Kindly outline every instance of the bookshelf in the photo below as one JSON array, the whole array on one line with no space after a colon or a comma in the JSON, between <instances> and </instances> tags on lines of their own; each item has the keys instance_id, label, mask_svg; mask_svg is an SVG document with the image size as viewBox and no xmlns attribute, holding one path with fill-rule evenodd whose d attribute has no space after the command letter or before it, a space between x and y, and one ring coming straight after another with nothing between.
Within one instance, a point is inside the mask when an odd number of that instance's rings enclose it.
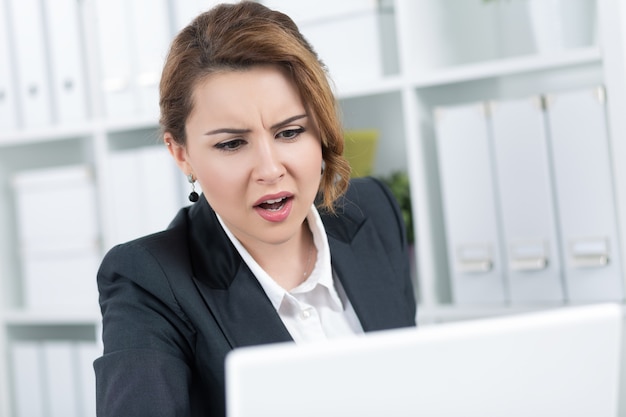
<instances>
[{"instance_id":1,"label":"bookshelf","mask_svg":"<svg viewBox=\"0 0 626 417\"><path fill-rule=\"evenodd\" d=\"M617 255L626 262L626 164L626 120L621 116L626 110L626 32L620 23L626 19L626 6L619 0L568 0L592 10L580 24L591 31L589 37L548 54L540 53L533 42L529 10L523 6L538 0L485 3L481 0L352 0L338 3L333 0L302 2L271 0L262 2L290 13L330 67L346 129L376 129L381 133L374 168L375 175L387 175L395 171L407 171L410 177L416 244L414 248L416 295L419 301L418 316L422 324L523 312L552 305L456 306L451 288L433 119L434 107L474 101L503 99L603 85L608 93L608 124L619 237L622 244ZM84 117L66 122L52 110L48 122L32 122L23 115L30 111L16 89L7 87L3 80L16 80L20 73L16 66L7 65L20 53L20 44L14 40L10 16L18 0L0 0L0 219L0 345L0 417L18 416L11 380L13 369L11 349L14 342L57 340L89 341L99 346L100 318L96 297L88 307L61 309L31 309L26 306L15 206L16 196L11 180L18 172L80 164L93 173L98 231L95 242L101 255L118 241L115 232L118 222L110 203L119 192L111 159L130 151L154 150L158 148L158 115L149 100L156 98L153 74L174 32L199 11L217 2L204 0L161 0L147 4L144 0L67 0L62 3L76 14L75 28L81 35L79 72L84 79L84 89L76 100L84 107ZM103 22L131 21L141 7L158 10L159 16L168 18L164 29L144 17L140 23L146 33L159 33L161 44L151 46L152 55L132 63L126 81L117 67L105 61L103 39L108 33L99 29ZM178 207L186 204L186 181L181 175L170 188L170 200ZM113 112L115 100L131 100L124 112ZM162 218L145 229L165 227L171 205ZM34 2L45 17L52 0ZM58 75L51 70L43 74L43 81L52 84ZM53 108L60 93L51 93L47 104ZM569 23L570 15L563 13L555 17L562 23ZM138 36L136 31L128 33L130 49ZM39 40L53 52L53 38ZM354 45L353 54L344 52L360 39L368 46ZM53 62L50 56L43 56L44 62Z\"/></svg>"}]
</instances>

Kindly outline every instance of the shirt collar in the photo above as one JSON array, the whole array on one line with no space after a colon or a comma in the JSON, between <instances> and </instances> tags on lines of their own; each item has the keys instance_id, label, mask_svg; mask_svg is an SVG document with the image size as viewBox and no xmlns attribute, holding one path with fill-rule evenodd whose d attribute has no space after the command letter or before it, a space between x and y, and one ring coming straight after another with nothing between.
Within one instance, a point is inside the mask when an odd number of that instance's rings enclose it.
<instances>
[{"instance_id":1,"label":"shirt collar","mask_svg":"<svg viewBox=\"0 0 626 417\"><path fill-rule=\"evenodd\" d=\"M254 259L241 243L233 234L225 224L218 213L217 218L225 232L266 293L274 308L278 311L284 298L289 294L300 294L314 290L318 284L328 289L329 302L334 309L343 309L343 305L334 285L329 246L324 226L318 211L313 204L307 216L307 222L312 233L315 246L317 250L317 259L313 269L307 280L289 292L275 282Z\"/></svg>"}]
</instances>

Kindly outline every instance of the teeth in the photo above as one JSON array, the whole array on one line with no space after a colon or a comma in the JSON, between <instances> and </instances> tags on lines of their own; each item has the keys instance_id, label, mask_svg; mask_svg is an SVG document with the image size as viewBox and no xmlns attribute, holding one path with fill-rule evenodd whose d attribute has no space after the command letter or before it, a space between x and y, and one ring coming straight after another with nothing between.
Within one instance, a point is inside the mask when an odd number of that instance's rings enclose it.
<instances>
[{"instance_id":1,"label":"teeth","mask_svg":"<svg viewBox=\"0 0 626 417\"><path fill-rule=\"evenodd\" d=\"M285 198L285 197L281 198L272 200L267 200L263 202L266 204L273 204L278 203L286 199Z\"/></svg>"}]
</instances>

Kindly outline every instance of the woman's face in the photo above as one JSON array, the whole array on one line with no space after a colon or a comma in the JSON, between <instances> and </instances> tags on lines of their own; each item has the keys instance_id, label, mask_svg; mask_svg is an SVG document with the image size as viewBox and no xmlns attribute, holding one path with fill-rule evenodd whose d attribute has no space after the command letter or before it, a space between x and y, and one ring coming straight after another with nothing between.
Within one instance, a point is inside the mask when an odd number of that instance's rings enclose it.
<instances>
[{"instance_id":1,"label":"woman's face","mask_svg":"<svg viewBox=\"0 0 626 417\"><path fill-rule=\"evenodd\" d=\"M272 66L260 66L241 71L228 71L212 74L194 90L194 108L186 123L187 143L185 148L179 147L171 140L170 149L178 164L185 174L194 173L209 203L239 240L251 251L267 244L281 244L297 236L319 189L322 160L321 142L313 118L307 111L293 82L280 68Z\"/></svg>"}]
</instances>

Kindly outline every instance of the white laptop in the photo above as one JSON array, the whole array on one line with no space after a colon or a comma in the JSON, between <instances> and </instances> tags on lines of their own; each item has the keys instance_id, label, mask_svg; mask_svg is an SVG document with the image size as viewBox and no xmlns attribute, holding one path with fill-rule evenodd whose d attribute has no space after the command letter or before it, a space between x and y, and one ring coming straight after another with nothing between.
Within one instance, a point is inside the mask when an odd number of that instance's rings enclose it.
<instances>
[{"instance_id":1,"label":"white laptop","mask_svg":"<svg viewBox=\"0 0 626 417\"><path fill-rule=\"evenodd\" d=\"M279 344L236 349L226 358L227 417L334 417L392 417L408 416L449 417L625 417L624 402L626 384L619 382L624 376L626 349L623 344L624 308L618 304L598 304L556 309L510 316L371 333L357 337L307 345Z\"/></svg>"}]
</instances>

